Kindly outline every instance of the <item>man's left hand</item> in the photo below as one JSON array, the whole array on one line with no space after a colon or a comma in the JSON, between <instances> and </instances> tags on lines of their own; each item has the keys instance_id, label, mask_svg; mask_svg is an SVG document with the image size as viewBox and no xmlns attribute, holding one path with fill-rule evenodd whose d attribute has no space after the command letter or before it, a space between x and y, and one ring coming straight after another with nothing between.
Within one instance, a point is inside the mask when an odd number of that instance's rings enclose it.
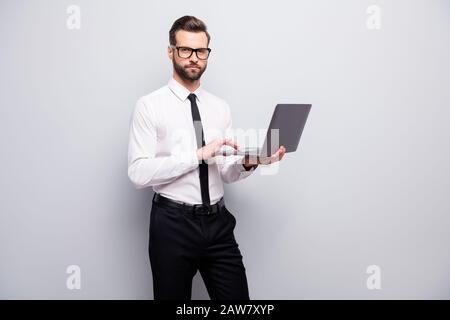
<instances>
[{"instance_id":1,"label":"man's left hand","mask_svg":"<svg viewBox=\"0 0 450 320\"><path fill-rule=\"evenodd\" d=\"M244 167L249 168L255 165L260 165L258 164L266 165L279 161L283 158L286 152L286 150L284 146L280 146L279 148L274 154L269 157L261 157L257 156L256 158L248 155L245 156L244 161Z\"/></svg>"}]
</instances>

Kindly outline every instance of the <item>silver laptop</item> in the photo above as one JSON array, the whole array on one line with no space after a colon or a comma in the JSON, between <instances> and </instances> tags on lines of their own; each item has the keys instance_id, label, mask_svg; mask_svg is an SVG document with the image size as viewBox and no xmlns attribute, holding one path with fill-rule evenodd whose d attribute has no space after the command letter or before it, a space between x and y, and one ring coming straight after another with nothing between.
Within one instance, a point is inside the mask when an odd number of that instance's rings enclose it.
<instances>
[{"instance_id":1,"label":"silver laptop","mask_svg":"<svg viewBox=\"0 0 450 320\"><path fill-rule=\"evenodd\" d=\"M262 147L249 147L251 146L242 147L233 153L237 155L244 155L264 157L269 157L276 152L281 145L285 147L287 153L296 151L304 128L311 108L311 104L277 104L273 113L268 130L267 131L264 143Z\"/></svg>"}]
</instances>

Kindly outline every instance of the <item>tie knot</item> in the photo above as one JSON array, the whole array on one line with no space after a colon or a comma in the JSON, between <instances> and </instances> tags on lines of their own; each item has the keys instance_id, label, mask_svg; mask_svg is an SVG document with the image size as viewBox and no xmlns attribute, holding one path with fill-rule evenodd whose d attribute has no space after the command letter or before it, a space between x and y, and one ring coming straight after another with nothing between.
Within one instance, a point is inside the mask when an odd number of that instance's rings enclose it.
<instances>
[{"instance_id":1,"label":"tie knot","mask_svg":"<svg viewBox=\"0 0 450 320\"><path fill-rule=\"evenodd\" d=\"M195 102L196 96L196 95L192 93L188 95L188 99L192 102L191 103Z\"/></svg>"}]
</instances>

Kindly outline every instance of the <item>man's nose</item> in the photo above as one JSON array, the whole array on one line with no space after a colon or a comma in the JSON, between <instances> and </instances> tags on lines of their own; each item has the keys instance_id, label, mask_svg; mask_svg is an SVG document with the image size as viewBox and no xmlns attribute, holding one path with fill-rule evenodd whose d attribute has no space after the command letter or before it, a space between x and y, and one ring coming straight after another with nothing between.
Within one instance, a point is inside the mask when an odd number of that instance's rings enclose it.
<instances>
[{"instance_id":1,"label":"man's nose","mask_svg":"<svg viewBox=\"0 0 450 320\"><path fill-rule=\"evenodd\" d=\"M198 60L196 53L197 52L192 52L192 54L190 60L193 62L197 62Z\"/></svg>"}]
</instances>

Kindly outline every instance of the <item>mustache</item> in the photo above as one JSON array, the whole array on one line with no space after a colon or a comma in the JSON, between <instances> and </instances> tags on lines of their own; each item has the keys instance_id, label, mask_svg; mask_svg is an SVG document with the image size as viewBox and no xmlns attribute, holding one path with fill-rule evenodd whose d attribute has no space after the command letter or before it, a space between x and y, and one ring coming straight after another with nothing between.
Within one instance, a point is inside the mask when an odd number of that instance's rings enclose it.
<instances>
[{"instance_id":1,"label":"mustache","mask_svg":"<svg viewBox=\"0 0 450 320\"><path fill-rule=\"evenodd\" d=\"M190 68L191 67L199 69L201 68L197 65L189 65L187 66L186 67L186 68Z\"/></svg>"}]
</instances>

